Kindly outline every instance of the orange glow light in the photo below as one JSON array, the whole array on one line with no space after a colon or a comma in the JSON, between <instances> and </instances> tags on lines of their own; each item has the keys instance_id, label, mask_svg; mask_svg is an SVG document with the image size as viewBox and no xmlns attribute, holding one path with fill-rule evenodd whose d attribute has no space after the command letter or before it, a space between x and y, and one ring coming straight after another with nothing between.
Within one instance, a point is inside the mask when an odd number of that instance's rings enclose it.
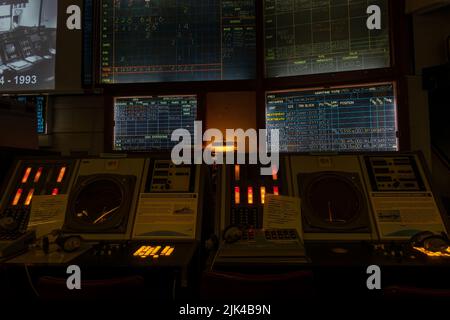
<instances>
[{"instance_id":1,"label":"orange glow light","mask_svg":"<svg viewBox=\"0 0 450 320\"><path fill-rule=\"evenodd\" d=\"M266 189L265 187L261 187L260 189L261 199L261 204L265 204Z\"/></svg>"},{"instance_id":2,"label":"orange glow light","mask_svg":"<svg viewBox=\"0 0 450 320\"><path fill-rule=\"evenodd\" d=\"M278 168L274 167L272 169L272 177L274 181L277 181L278 179L278 173L277 175L278 171Z\"/></svg>"},{"instance_id":3,"label":"orange glow light","mask_svg":"<svg viewBox=\"0 0 450 320\"><path fill-rule=\"evenodd\" d=\"M435 252L429 251L423 248L417 247L412 247L416 250L428 256L429 257L444 257L449 258L450 256L450 247L449 247L444 251L446 252Z\"/></svg>"},{"instance_id":4,"label":"orange glow light","mask_svg":"<svg viewBox=\"0 0 450 320\"><path fill-rule=\"evenodd\" d=\"M240 179L240 167L239 165L235 165L235 181L239 181Z\"/></svg>"},{"instance_id":5,"label":"orange glow light","mask_svg":"<svg viewBox=\"0 0 450 320\"><path fill-rule=\"evenodd\" d=\"M279 187L278 186L274 186L273 189L274 194L275 196L279 196Z\"/></svg>"},{"instance_id":6,"label":"orange glow light","mask_svg":"<svg viewBox=\"0 0 450 320\"><path fill-rule=\"evenodd\" d=\"M253 194L253 187L248 187L248 204L251 205L254 203Z\"/></svg>"},{"instance_id":7,"label":"orange glow light","mask_svg":"<svg viewBox=\"0 0 450 320\"><path fill-rule=\"evenodd\" d=\"M13 206L17 206L20 200L21 196L23 192L23 189L21 188L19 189L18 189L15 196L12 204Z\"/></svg>"},{"instance_id":8,"label":"orange glow light","mask_svg":"<svg viewBox=\"0 0 450 320\"><path fill-rule=\"evenodd\" d=\"M35 183L39 182L40 179L43 171L43 169L41 166L36 173L34 180L34 184Z\"/></svg>"},{"instance_id":9,"label":"orange glow light","mask_svg":"<svg viewBox=\"0 0 450 320\"><path fill-rule=\"evenodd\" d=\"M32 169L31 167L28 167L25 172L21 182L22 182L22 184L28 183L27 182L29 177L31 173Z\"/></svg>"},{"instance_id":10,"label":"orange glow light","mask_svg":"<svg viewBox=\"0 0 450 320\"><path fill-rule=\"evenodd\" d=\"M63 180L67 169L66 167L62 167L59 172L59 174L57 179L57 183L61 183Z\"/></svg>"},{"instance_id":11,"label":"orange glow light","mask_svg":"<svg viewBox=\"0 0 450 320\"><path fill-rule=\"evenodd\" d=\"M235 187L235 204L239 205L240 203L240 187Z\"/></svg>"},{"instance_id":12,"label":"orange glow light","mask_svg":"<svg viewBox=\"0 0 450 320\"><path fill-rule=\"evenodd\" d=\"M25 202L25 206L29 206L31 203L32 197L33 199L34 191L36 190L32 189L31 189L28 194Z\"/></svg>"}]
</instances>

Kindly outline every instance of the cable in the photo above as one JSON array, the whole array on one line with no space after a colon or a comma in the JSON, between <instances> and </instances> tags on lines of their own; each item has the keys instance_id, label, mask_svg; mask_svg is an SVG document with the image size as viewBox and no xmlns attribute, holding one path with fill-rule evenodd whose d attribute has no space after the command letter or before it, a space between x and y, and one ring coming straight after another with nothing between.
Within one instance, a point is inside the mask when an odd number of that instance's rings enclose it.
<instances>
[{"instance_id":1,"label":"cable","mask_svg":"<svg viewBox=\"0 0 450 320\"><path fill-rule=\"evenodd\" d=\"M28 267L27 265L24 265L26 274L27 276L28 282L31 288L36 296L36 297L40 297L39 293L38 292L33 283L31 276L29 272Z\"/></svg>"}]
</instances>

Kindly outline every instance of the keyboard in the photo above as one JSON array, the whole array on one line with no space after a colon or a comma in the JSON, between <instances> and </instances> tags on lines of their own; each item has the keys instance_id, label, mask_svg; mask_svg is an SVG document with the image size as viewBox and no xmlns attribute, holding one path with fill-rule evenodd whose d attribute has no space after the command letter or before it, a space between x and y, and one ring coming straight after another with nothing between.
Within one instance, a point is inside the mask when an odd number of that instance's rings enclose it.
<instances>
[{"instance_id":1,"label":"keyboard","mask_svg":"<svg viewBox=\"0 0 450 320\"><path fill-rule=\"evenodd\" d=\"M24 60L21 60L10 63L9 62L8 66L13 69L17 71L19 71L27 68L31 66L32 64Z\"/></svg>"},{"instance_id":2,"label":"keyboard","mask_svg":"<svg viewBox=\"0 0 450 320\"><path fill-rule=\"evenodd\" d=\"M219 256L223 258L230 257L253 258L288 257L303 257L306 255L304 247L298 234L295 229L278 229L276 230L248 230L243 232L242 239L233 244L224 243L219 250Z\"/></svg>"},{"instance_id":3,"label":"keyboard","mask_svg":"<svg viewBox=\"0 0 450 320\"><path fill-rule=\"evenodd\" d=\"M25 60L31 63L34 63L38 61L43 60L43 58L39 56L30 56L26 58L25 59Z\"/></svg>"}]
</instances>

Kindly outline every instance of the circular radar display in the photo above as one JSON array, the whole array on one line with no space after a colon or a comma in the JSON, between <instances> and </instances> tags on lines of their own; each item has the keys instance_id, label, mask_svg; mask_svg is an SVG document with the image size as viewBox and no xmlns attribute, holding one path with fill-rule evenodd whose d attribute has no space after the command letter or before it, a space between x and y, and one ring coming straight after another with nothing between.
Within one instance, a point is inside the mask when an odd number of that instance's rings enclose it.
<instances>
[{"instance_id":1,"label":"circular radar display","mask_svg":"<svg viewBox=\"0 0 450 320\"><path fill-rule=\"evenodd\" d=\"M77 196L74 202L74 208L75 218L79 223L96 226L104 225L112 222L120 211L123 201L123 193L121 188L115 181L107 179L92 181L83 187Z\"/></svg>"},{"instance_id":2,"label":"circular radar display","mask_svg":"<svg viewBox=\"0 0 450 320\"><path fill-rule=\"evenodd\" d=\"M308 205L314 214L315 218L327 224L333 224L337 225L344 224L348 224L360 217L363 206L362 205L363 199L361 193L352 181L341 176L329 174L321 176L310 183L306 191Z\"/></svg>"}]
</instances>

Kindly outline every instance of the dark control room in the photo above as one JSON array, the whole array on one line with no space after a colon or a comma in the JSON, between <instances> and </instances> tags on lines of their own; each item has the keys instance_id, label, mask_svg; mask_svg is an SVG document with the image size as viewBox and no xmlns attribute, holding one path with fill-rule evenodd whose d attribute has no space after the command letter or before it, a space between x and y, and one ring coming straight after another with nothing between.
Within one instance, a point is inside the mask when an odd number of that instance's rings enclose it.
<instances>
[{"instance_id":1,"label":"dark control room","mask_svg":"<svg viewBox=\"0 0 450 320\"><path fill-rule=\"evenodd\" d=\"M450 0L0 0L0 301L67 304L102 301L134 302L180 319L233 318L275 319L279 312L299 308L307 302L325 304L342 299L385 302L450 300L450 127L448 123L450 80Z\"/></svg>"}]
</instances>

